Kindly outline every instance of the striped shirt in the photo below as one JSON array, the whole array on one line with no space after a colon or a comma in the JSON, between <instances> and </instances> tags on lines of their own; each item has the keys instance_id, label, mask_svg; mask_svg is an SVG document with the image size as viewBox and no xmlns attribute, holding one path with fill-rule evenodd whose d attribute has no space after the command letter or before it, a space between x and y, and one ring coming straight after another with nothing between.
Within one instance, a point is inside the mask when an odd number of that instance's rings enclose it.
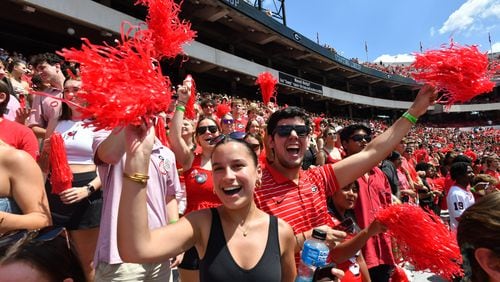
<instances>
[{"instance_id":1,"label":"striped shirt","mask_svg":"<svg viewBox=\"0 0 500 282\"><path fill-rule=\"evenodd\" d=\"M255 191L255 201L258 207L264 211L280 218L290 224L296 234L308 231L316 227L323 225L333 226L333 222L327 211L326 198L326 194L331 195L338 185L332 165L326 165L310 169L306 171L300 170L298 186L291 180L282 175L270 165L266 164L263 170L262 181L262 186Z\"/></svg>"}]
</instances>

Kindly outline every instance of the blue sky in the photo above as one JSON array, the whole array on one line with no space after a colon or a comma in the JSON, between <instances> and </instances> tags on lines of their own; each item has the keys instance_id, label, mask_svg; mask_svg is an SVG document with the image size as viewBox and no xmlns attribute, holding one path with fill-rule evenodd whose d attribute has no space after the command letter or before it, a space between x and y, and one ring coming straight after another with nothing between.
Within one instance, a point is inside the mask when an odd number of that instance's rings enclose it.
<instances>
[{"instance_id":1,"label":"blue sky","mask_svg":"<svg viewBox=\"0 0 500 282\"><path fill-rule=\"evenodd\" d=\"M366 61L365 44L366 40L368 49L368 60L378 62L382 57L384 61L409 61L408 55L419 51L421 41L424 50L439 48L441 44L448 43L451 37L460 44L478 44L480 49L485 52L490 50L490 44L488 40L488 32L490 33L494 52L500 52L500 0L420 0L416 1L404 0L288 0L285 1L287 22L287 26L315 41L317 32L321 44L327 44L333 47L342 55L348 58L358 57L361 61ZM273 0L266 0L265 6L273 5Z\"/></svg>"}]
</instances>

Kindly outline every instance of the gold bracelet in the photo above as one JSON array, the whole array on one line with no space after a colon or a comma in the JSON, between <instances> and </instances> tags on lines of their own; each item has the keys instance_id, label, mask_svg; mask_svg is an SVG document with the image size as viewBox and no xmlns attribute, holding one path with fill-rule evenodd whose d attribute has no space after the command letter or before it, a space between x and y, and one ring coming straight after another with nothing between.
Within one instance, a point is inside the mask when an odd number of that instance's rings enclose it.
<instances>
[{"instance_id":1,"label":"gold bracelet","mask_svg":"<svg viewBox=\"0 0 500 282\"><path fill-rule=\"evenodd\" d=\"M133 181L141 184L146 185L149 178L149 176L141 173L135 173L132 175L130 175L124 172L123 175L123 177L127 178Z\"/></svg>"}]
</instances>

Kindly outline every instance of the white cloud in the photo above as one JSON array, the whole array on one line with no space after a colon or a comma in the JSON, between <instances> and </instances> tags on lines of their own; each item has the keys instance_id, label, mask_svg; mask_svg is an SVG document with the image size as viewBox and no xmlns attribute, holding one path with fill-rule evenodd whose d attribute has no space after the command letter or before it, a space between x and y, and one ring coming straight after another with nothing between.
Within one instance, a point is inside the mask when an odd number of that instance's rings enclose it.
<instances>
[{"instance_id":1,"label":"white cloud","mask_svg":"<svg viewBox=\"0 0 500 282\"><path fill-rule=\"evenodd\" d=\"M412 55L408 54L403 54L393 55L385 54L378 57L374 60L373 61L374 63L378 63L381 61L384 63L410 63L414 61L415 59L416 58Z\"/></svg>"},{"instance_id":2,"label":"white cloud","mask_svg":"<svg viewBox=\"0 0 500 282\"><path fill-rule=\"evenodd\" d=\"M433 37L434 36L436 32L434 27L431 27L430 30L430 36Z\"/></svg>"},{"instance_id":3,"label":"white cloud","mask_svg":"<svg viewBox=\"0 0 500 282\"><path fill-rule=\"evenodd\" d=\"M500 18L500 0L468 0L448 17L448 18L441 28L439 29L439 33L441 34L458 31L457 32L473 29L473 30L477 29L475 26L479 20L488 18L493 17Z\"/></svg>"},{"instance_id":4,"label":"white cloud","mask_svg":"<svg viewBox=\"0 0 500 282\"><path fill-rule=\"evenodd\" d=\"M494 53L500 52L500 42L494 42L496 43L492 44L491 48L493 52ZM490 50L488 50L488 54L489 53L492 51Z\"/></svg>"}]
</instances>

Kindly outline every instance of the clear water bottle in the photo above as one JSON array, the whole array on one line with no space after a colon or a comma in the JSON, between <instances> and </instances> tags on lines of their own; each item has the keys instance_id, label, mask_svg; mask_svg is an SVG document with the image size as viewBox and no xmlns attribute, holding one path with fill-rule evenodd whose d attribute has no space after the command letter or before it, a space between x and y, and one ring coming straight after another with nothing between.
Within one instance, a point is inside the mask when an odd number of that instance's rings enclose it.
<instances>
[{"instance_id":1,"label":"clear water bottle","mask_svg":"<svg viewBox=\"0 0 500 282\"><path fill-rule=\"evenodd\" d=\"M329 249L325 242L326 236L326 232L320 229L314 229L312 234L312 238L304 242L304 245L302 250L301 259L298 269L298 274L295 282L311 282L314 274L314 270L318 267L324 266L327 264L327 260L329 252Z\"/></svg>"}]
</instances>

